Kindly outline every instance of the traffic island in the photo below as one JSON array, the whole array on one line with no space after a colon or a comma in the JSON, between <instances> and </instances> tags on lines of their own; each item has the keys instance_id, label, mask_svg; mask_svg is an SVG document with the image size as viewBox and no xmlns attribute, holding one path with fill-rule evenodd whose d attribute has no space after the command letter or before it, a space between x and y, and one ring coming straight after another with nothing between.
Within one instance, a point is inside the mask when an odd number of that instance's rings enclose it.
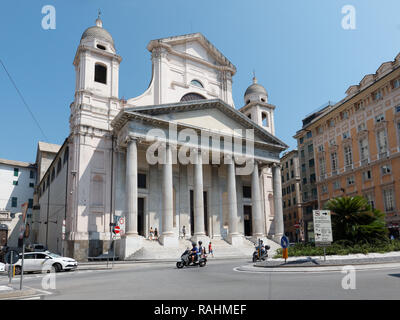
<instances>
[{"instance_id":1,"label":"traffic island","mask_svg":"<svg viewBox=\"0 0 400 320\"><path fill-rule=\"evenodd\" d=\"M341 256L338 255L326 256L326 260L325 258L320 256L298 257L289 257L285 263L285 259L270 259L266 261L259 262L254 264L254 266L259 267L271 268L282 267L307 267L330 266L356 265L365 264L397 263L400 263L400 252L390 252L388 253L355 254L351 255Z\"/></svg>"}]
</instances>

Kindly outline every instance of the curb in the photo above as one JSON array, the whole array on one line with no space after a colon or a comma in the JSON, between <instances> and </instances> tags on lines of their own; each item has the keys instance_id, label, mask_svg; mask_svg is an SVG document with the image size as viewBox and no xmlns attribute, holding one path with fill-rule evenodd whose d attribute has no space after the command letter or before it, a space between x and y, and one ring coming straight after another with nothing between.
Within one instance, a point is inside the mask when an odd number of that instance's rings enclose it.
<instances>
[{"instance_id":1,"label":"curb","mask_svg":"<svg viewBox=\"0 0 400 320\"><path fill-rule=\"evenodd\" d=\"M353 266L355 270L376 270L396 268L400 268L400 262L391 263L359 264L347 264L341 265L311 266L307 266L299 267L301 266L293 267L275 267L261 268L253 265L245 266L234 268L234 270L239 272L258 273L268 273L273 272L280 273L278 272L287 273L309 273L334 272L342 272L344 266Z\"/></svg>"}]
</instances>

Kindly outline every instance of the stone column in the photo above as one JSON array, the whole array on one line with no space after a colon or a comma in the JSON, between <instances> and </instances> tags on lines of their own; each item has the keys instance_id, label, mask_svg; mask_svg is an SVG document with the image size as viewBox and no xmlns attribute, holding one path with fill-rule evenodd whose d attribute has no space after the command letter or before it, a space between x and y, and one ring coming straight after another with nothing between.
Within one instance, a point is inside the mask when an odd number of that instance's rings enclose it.
<instances>
[{"instance_id":1,"label":"stone column","mask_svg":"<svg viewBox=\"0 0 400 320\"><path fill-rule=\"evenodd\" d=\"M125 192L126 206L125 210L126 224L125 234L122 238L120 244L120 253L123 259L129 259L136 251L142 247L142 240L143 238L138 235L137 224L137 216L138 212L137 203L138 199L137 180L137 139L130 137L126 139L127 146L126 155L126 166Z\"/></svg>"},{"instance_id":2,"label":"stone column","mask_svg":"<svg viewBox=\"0 0 400 320\"><path fill-rule=\"evenodd\" d=\"M197 241L201 238L205 237L204 211L203 183L203 172L202 155L200 150L196 151L195 152L194 177L194 191L193 189L194 195L194 234L192 238L193 241Z\"/></svg>"},{"instance_id":3,"label":"stone column","mask_svg":"<svg viewBox=\"0 0 400 320\"><path fill-rule=\"evenodd\" d=\"M137 203L138 199L137 178L137 140L132 138L128 138L127 141L126 164L126 188L125 192L126 196L126 213L127 221L125 233L128 236L138 236L137 223L137 218L138 210Z\"/></svg>"},{"instance_id":4,"label":"stone column","mask_svg":"<svg viewBox=\"0 0 400 320\"><path fill-rule=\"evenodd\" d=\"M282 196L281 173L281 169L280 164L274 164L272 167L273 179L273 183L274 205L274 215L275 231L274 238L279 242L284 233L283 215L282 200Z\"/></svg>"},{"instance_id":5,"label":"stone column","mask_svg":"<svg viewBox=\"0 0 400 320\"><path fill-rule=\"evenodd\" d=\"M219 175L219 168L217 165L213 165L211 175L212 182L211 191L211 203L209 212L212 218L212 238L221 239L221 223L222 201L222 195L220 186Z\"/></svg>"},{"instance_id":6,"label":"stone column","mask_svg":"<svg viewBox=\"0 0 400 320\"><path fill-rule=\"evenodd\" d=\"M236 182L235 165L234 160L235 159L231 158L230 163L227 164L227 182L228 204L229 215L228 234L227 241L233 245L240 245L242 240L242 236L238 231L238 222L239 224L237 205Z\"/></svg>"},{"instance_id":7,"label":"stone column","mask_svg":"<svg viewBox=\"0 0 400 320\"><path fill-rule=\"evenodd\" d=\"M262 214L262 199L260 189L260 182L259 175L258 162L254 160L254 166L251 178L252 214L252 234L255 239L259 238L264 237L264 226Z\"/></svg>"},{"instance_id":8,"label":"stone column","mask_svg":"<svg viewBox=\"0 0 400 320\"><path fill-rule=\"evenodd\" d=\"M172 155L171 146L168 144L166 144L165 149L165 163L162 164L162 228L160 242L165 246L177 246L179 240L174 236L173 227L173 190L172 167Z\"/></svg>"}]
</instances>

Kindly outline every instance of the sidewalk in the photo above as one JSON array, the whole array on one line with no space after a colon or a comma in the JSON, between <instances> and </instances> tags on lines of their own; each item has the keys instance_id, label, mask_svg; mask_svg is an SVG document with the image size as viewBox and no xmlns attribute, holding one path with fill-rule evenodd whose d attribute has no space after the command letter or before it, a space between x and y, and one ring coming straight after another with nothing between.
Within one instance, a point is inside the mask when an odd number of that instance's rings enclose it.
<instances>
[{"instance_id":1,"label":"sidewalk","mask_svg":"<svg viewBox=\"0 0 400 320\"><path fill-rule=\"evenodd\" d=\"M16 289L12 287L4 285L0 285L0 300L5 299L11 299L28 297L40 294L40 292L30 288L23 288L22 290Z\"/></svg>"}]
</instances>

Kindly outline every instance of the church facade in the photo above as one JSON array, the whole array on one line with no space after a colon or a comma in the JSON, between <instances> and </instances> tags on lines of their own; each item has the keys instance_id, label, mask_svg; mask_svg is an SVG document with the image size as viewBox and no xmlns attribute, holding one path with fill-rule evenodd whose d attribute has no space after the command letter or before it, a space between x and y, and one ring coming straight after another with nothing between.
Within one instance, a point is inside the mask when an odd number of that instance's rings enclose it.
<instances>
[{"instance_id":1,"label":"church facade","mask_svg":"<svg viewBox=\"0 0 400 320\"><path fill-rule=\"evenodd\" d=\"M186 230L186 238L193 241L215 239L223 240L235 247L240 247L244 241L271 238L279 241L283 233L283 223L280 162L279 154L288 147L275 136L274 116L275 106L268 103L268 93L255 79L244 94L244 106L239 109L235 107L232 96L232 78L236 72L236 67L200 33L172 37L149 41L147 48L151 54L152 66L152 79L146 91L139 96L129 99L120 99L118 93L119 69L122 58L116 52L112 36L103 28L102 21L98 18L95 26L89 28L83 33L73 62L76 73L75 99L70 106L70 134L37 187L39 205L38 220L43 221L50 216L55 223L39 224L37 242L47 242L49 249L82 260L101 254L109 247L111 236L110 224L118 217L122 217L125 225L124 231L116 246L117 254L124 259L132 258L137 251L146 246L150 228L158 230L160 245L172 248L179 247L183 225ZM55 204L57 196L66 206L61 211ZM61 182L57 182L58 162L63 173Z\"/></svg>"}]
</instances>

